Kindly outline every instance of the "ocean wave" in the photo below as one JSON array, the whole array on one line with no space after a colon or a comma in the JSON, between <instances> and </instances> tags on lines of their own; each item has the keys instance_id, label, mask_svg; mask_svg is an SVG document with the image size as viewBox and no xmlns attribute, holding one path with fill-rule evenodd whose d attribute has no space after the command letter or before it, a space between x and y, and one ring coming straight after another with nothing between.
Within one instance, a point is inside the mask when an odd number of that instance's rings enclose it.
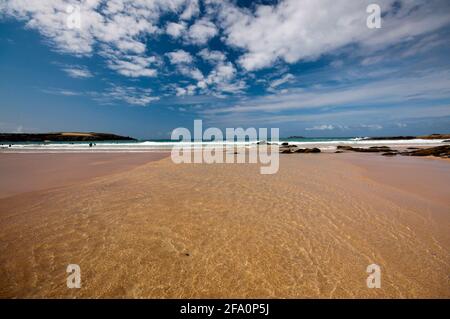
<instances>
[{"instance_id":1,"label":"ocean wave","mask_svg":"<svg viewBox=\"0 0 450 319\"><path fill-rule=\"evenodd\" d=\"M214 141L210 142L200 141L186 142L164 141L141 141L143 142L125 143L109 143L94 143L91 145L88 143L25 143L6 145L0 145L1 151L14 152L24 152L28 151L37 152L93 152L97 151L112 152L124 152L163 151L170 151L174 146L183 147L188 147L194 150L202 148L217 147L221 146L226 147L234 146L239 147L255 147L259 141ZM372 140L365 138L351 138L347 139L341 139L322 141L281 141L271 142L274 144L288 143L290 145L296 145L300 147L317 147L323 150L328 150L335 149L338 145L361 146L367 146L384 145L404 147L409 146L442 145L443 140L416 139L408 140Z\"/></svg>"}]
</instances>

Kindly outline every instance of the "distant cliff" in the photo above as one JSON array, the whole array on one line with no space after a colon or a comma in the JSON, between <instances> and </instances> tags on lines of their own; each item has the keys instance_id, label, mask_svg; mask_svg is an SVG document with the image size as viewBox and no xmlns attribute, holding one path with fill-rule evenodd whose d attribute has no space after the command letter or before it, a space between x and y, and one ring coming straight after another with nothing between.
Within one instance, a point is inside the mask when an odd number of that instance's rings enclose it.
<instances>
[{"instance_id":1,"label":"distant cliff","mask_svg":"<svg viewBox=\"0 0 450 319\"><path fill-rule=\"evenodd\" d=\"M57 132L53 133L0 133L0 142L42 142L49 141L56 142L91 141L118 141L125 140L134 141L135 139L130 137L126 137L118 135L108 133L80 132Z\"/></svg>"}]
</instances>

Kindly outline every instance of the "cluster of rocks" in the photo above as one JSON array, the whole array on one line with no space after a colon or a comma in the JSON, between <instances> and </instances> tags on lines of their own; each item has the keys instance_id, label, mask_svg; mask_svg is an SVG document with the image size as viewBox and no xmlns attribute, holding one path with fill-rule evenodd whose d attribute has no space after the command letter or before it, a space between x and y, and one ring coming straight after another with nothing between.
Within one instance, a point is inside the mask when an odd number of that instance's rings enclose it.
<instances>
[{"instance_id":1,"label":"cluster of rocks","mask_svg":"<svg viewBox=\"0 0 450 319\"><path fill-rule=\"evenodd\" d=\"M397 155L410 156L432 156L444 158L450 158L450 145L445 145L441 146L428 148L419 148L411 147L402 152L397 150L392 149L387 146L375 146L367 148L362 148L347 146L337 146L337 150L336 153L342 153L343 151L366 152L372 152L377 153L381 152L383 156L393 156Z\"/></svg>"},{"instance_id":2,"label":"cluster of rocks","mask_svg":"<svg viewBox=\"0 0 450 319\"><path fill-rule=\"evenodd\" d=\"M367 148L363 148L348 146L337 146L337 150L345 151L364 152L388 152L392 151L389 147L385 146L374 146Z\"/></svg>"},{"instance_id":3,"label":"cluster of rocks","mask_svg":"<svg viewBox=\"0 0 450 319\"><path fill-rule=\"evenodd\" d=\"M432 156L444 158L450 158L450 145L445 145L436 147L426 148L409 147L404 151L395 150L387 146L372 146L367 148L359 147L354 147L346 145L338 145L335 153L341 153L350 151L354 152L369 153L380 153L384 156L394 156L398 155L409 156ZM279 152L282 154L309 153L321 153L320 149L315 147L313 148L301 148L296 145L290 144L288 142L279 143ZM277 145L277 143L269 143L265 141L256 143L260 145Z\"/></svg>"},{"instance_id":4,"label":"cluster of rocks","mask_svg":"<svg viewBox=\"0 0 450 319\"><path fill-rule=\"evenodd\" d=\"M281 145L279 148L279 152L283 154L305 153L319 153L322 151L318 148L300 148L296 145L289 145L289 143L285 142L281 144Z\"/></svg>"},{"instance_id":5,"label":"cluster of rocks","mask_svg":"<svg viewBox=\"0 0 450 319\"><path fill-rule=\"evenodd\" d=\"M450 158L450 145L442 145L444 146L433 147L431 148L419 149L408 152L404 152L400 153L401 155L412 156L432 156L446 158Z\"/></svg>"},{"instance_id":6,"label":"cluster of rocks","mask_svg":"<svg viewBox=\"0 0 450 319\"><path fill-rule=\"evenodd\" d=\"M422 136L418 136L415 138L422 139L450 139L450 134L431 134L429 135Z\"/></svg>"}]
</instances>

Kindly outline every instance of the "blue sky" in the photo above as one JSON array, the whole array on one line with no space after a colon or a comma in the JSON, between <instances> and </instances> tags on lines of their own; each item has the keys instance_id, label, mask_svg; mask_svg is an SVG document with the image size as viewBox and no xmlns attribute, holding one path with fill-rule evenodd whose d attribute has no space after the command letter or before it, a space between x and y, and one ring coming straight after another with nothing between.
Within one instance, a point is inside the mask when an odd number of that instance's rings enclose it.
<instances>
[{"instance_id":1,"label":"blue sky","mask_svg":"<svg viewBox=\"0 0 450 319\"><path fill-rule=\"evenodd\" d=\"M85 131L110 132L142 138L168 138L175 127L191 127L194 119L203 119L204 126L227 127L278 127L282 136L367 136L424 134L450 131L450 3L444 0L426 1L393 0L371 1L306 1L302 0L260 1L114 0L110 1L94 0L76 1L54 0L31 1L17 0L1 0L0 8L0 132ZM379 4L382 11L381 29L368 29L366 6L371 3Z\"/></svg>"}]
</instances>

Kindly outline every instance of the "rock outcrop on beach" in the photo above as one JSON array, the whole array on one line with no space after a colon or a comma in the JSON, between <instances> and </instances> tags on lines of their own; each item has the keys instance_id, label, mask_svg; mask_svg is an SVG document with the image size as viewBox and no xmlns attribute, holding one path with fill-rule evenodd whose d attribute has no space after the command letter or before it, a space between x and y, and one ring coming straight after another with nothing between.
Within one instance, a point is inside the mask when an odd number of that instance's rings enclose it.
<instances>
[{"instance_id":1,"label":"rock outcrop on beach","mask_svg":"<svg viewBox=\"0 0 450 319\"><path fill-rule=\"evenodd\" d=\"M367 140L410 140L418 138L415 136L388 136L386 137L371 137L364 139Z\"/></svg>"},{"instance_id":2,"label":"rock outcrop on beach","mask_svg":"<svg viewBox=\"0 0 450 319\"><path fill-rule=\"evenodd\" d=\"M285 145L285 143L283 143L279 150L281 154L285 154L304 153L319 153L322 151L318 148L306 148L302 149L295 145Z\"/></svg>"},{"instance_id":3,"label":"rock outcrop on beach","mask_svg":"<svg viewBox=\"0 0 450 319\"><path fill-rule=\"evenodd\" d=\"M344 146L338 145L336 153L341 153L344 151L350 151L367 153L376 152L376 153L381 152L383 156L393 156L397 155L410 156L432 156L444 158L450 158L450 145L446 145L428 148L419 148L411 147L407 149L407 151L400 152L400 151L390 148L386 146L375 146L367 148L356 148L349 146Z\"/></svg>"},{"instance_id":4,"label":"rock outcrop on beach","mask_svg":"<svg viewBox=\"0 0 450 319\"><path fill-rule=\"evenodd\" d=\"M133 141L136 139L129 137L127 137L109 133L79 132L56 132L54 133L0 133L0 142L42 142L53 141L60 142L83 141L120 141L124 140Z\"/></svg>"},{"instance_id":5,"label":"rock outcrop on beach","mask_svg":"<svg viewBox=\"0 0 450 319\"><path fill-rule=\"evenodd\" d=\"M444 158L450 158L450 145L443 145L445 146L440 146L436 147L421 149L405 152L400 153L401 155L408 156L432 156Z\"/></svg>"},{"instance_id":6,"label":"rock outcrop on beach","mask_svg":"<svg viewBox=\"0 0 450 319\"><path fill-rule=\"evenodd\" d=\"M299 149L295 150L295 153L319 153L322 151L318 148L306 148L304 149Z\"/></svg>"},{"instance_id":7,"label":"rock outcrop on beach","mask_svg":"<svg viewBox=\"0 0 450 319\"><path fill-rule=\"evenodd\" d=\"M418 136L416 137L419 139L450 139L450 134L430 134L432 135Z\"/></svg>"},{"instance_id":8,"label":"rock outcrop on beach","mask_svg":"<svg viewBox=\"0 0 450 319\"><path fill-rule=\"evenodd\" d=\"M374 146L367 148L362 148L349 146L345 146L339 145L338 147L337 145L337 150L351 151L358 152L388 152L393 151L389 148L391 147L383 146Z\"/></svg>"}]
</instances>

